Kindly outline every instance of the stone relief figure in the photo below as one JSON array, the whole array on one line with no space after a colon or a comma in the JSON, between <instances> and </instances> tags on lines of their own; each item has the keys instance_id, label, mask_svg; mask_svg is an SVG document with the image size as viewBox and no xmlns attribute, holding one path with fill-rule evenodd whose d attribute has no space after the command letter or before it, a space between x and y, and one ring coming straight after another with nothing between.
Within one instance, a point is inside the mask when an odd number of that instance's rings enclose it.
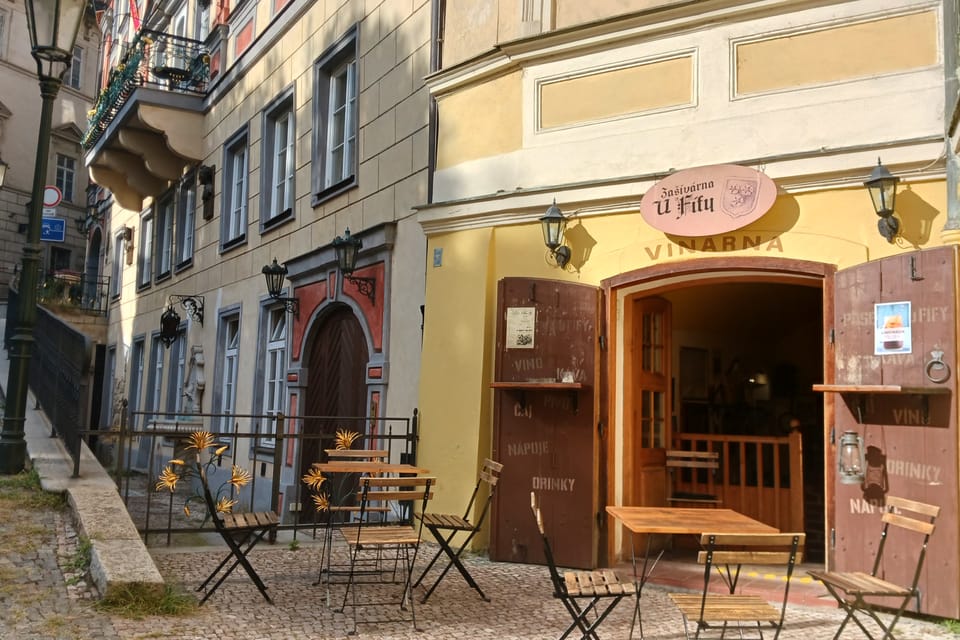
<instances>
[{"instance_id":1,"label":"stone relief figure","mask_svg":"<svg viewBox=\"0 0 960 640\"><path fill-rule=\"evenodd\" d=\"M120 427L123 413L126 409L127 398L125 392L126 387L125 370L115 377L112 392L112 422L111 427L118 430Z\"/></svg>"},{"instance_id":2,"label":"stone relief figure","mask_svg":"<svg viewBox=\"0 0 960 640\"><path fill-rule=\"evenodd\" d=\"M184 401L183 408L183 413L201 413L203 393L205 388L203 345L195 345L191 347L191 356L188 365L187 375L183 390Z\"/></svg>"}]
</instances>

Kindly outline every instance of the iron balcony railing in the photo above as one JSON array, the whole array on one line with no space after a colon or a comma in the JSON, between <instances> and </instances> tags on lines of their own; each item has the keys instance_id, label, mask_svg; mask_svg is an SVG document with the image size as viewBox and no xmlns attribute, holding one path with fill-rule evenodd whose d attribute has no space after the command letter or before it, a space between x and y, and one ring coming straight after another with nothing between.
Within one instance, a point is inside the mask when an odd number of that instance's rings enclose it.
<instances>
[{"instance_id":1,"label":"iron balcony railing","mask_svg":"<svg viewBox=\"0 0 960 640\"><path fill-rule=\"evenodd\" d=\"M84 148L89 149L96 143L138 87L152 87L172 92L205 95L210 74L210 57L202 42L169 34L148 30L141 30L129 45L119 64L110 73L108 83L101 92L94 107L88 114L88 126L82 141Z\"/></svg>"},{"instance_id":2,"label":"iron balcony railing","mask_svg":"<svg viewBox=\"0 0 960 640\"><path fill-rule=\"evenodd\" d=\"M110 277L92 277L85 273L58 271L41 278L37 291L37 302L45 306L64 308L70 308L94 315L106 315L109 298Z\"/></svg>"}]
</instances>

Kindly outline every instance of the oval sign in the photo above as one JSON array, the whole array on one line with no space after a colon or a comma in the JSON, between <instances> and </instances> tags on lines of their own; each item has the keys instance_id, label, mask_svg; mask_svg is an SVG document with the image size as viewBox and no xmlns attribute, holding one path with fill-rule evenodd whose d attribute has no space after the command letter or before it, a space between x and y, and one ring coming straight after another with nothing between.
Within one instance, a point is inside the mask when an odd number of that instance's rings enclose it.
<instances>
[{"instance_id":1,"label":"oval sign","mask_svg":"<svg viewBox=\"0 0 960 640\"><path fill-rule=\"evenodd\" d=\"M772 179L757 170L739 165L713 165L679 171L656 183L642 198L640 210L645 221L653 227L671 235L699 237L721 234L741 228L759 219L773 206L777 196L777 188Z\"/></svg>"}]
</instances>

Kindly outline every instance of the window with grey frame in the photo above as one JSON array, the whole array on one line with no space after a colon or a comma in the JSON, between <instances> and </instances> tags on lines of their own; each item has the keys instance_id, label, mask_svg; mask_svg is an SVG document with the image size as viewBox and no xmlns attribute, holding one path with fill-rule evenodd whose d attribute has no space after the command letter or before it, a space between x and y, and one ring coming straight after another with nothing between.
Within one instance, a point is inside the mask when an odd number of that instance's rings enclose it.
<instances>
[{"instance_id":1,"label":"window with grey frame","mask_svg":"<svg viewBox=\"0 0 960 640\"><path fill-rule=\"evenodd\" d=\"M69 156L62 154L56 154L55 185L60 189L62 196L63 202L72 202L76 183L76 160Z\"/></svg>"},{"instance_id":2,"label":"window with grey frame","mask_svg":"<svg viewBox=\"0 0 960 640\"><path fill-rule=\"evenodd\" d=\"M140 409L141 391L141 386L143 381L145 348L145 341L143 337L134 339L131 351L130 362L130 372L128 394L129 427L134 430L141 428L142 421L137 413Z\"/></svg>"},{"instance_id":3,"label":"window with grey frame","mask_svg":"<svg viewBox=\"0 0 960 640\"><path fill-rule=\"evenodd\" d=\"M223 414L217 422L217 433L232 433L232 415L236 411L237 388L237 381L239 372L240 338L240 316L238 312L222 316L220 321L218 358L219 364L218 374L220 379L219 394L217 401L217 413Z\"/></svg>"},{"instance_id":4,"label":"window with grey frame","mask_svg":"<svg viewBox=\"0 0 960 640\"><path fill-rule=\"evenodd\" d=\"M81 89L81 83L83 67L83 49L79 46L74 46L71 64L69 68L64 75L63 84L77 90Z\"/></svg>"},{"instance_id":5,"label":"window with grey frame","mask_svg":"<svg viewBox=\"0 0 960 640\"><path fill-rule=\"evenodd\" d=\"M323 200L356 185L357 179L357 148L358 46L358 26L354 25L339 41L318 59L315 66L313 182L315 201Z\"/></svg>"},{"instance_id":6,"label":"window with grey frame","mask_svg":"<svg viewBox=\"0 0 960 640\"><path fill-rule=\"evenodd\" d=\"M114 300L120 297L122 289L123 260L125 251L124 231L120 230L114 237L114 243L112 256L111 275L111 296Z\"/></svg>"},{"instance_id":7,"label":"window with grey frame","mask_svg":"<svg viewBox=\"0 0 960 640\"><path fill-rule=\"evenodd\" d=\"M175 230L176 235L175 239L176 269L180 270L192 264L194 252L194 237L196 221L197 176L195 171L185 176L180 186L177 208Z\"/></svg>"},{"instance_id":8,"label":"window with grey frame","mask_svg":"<svg viewBox=\"0 0 960 640\"><path fill-rule=\"evenodd\" d=\"M169 348L170 364L168 368L168 375L166 395L166 409L167 417L179 419L182 413L183 403L183 387L185 379L186 363L186 328L181 325L176 338Z\"/></svg>"},{"instance_id":9,"label":"window with grey frame","mask_svg":"<svg viewBox=\"0 0 960 640\"><path fill-rule=\"evenodd\" d=\"M282 306L264 307L263 314L263 337L262 390L259 410L260 414L275 416L283 411L286 387L285 386L287 333L288 317L286 309ZM270 448L275 447L275 425L273 421L263 421L259 429L263 435L258 441L259 446Z\"/></svg>"},{"instance_id":10,"label":"window with grey frame","mask_svg":"<svg viewBox=\"0 0 960 640\"><path fill-rule=\"evenodd\" d=\"M165 348L157 333L151 340L151 348L144 408L146 416L145 424L155 420L161 410L161 392L162 388Z\"/></svg>"},{"instance_id":11,"label":"window with grey frame","mask_svg":"<svg viewBox=\"0 0 960 640\"><path fill-rule=\"evenodd\" d=\"M154 223L153 212L152 211L143 215L141 219L139 244L140 248L138 257L137 274L137 288L141 289L149 286L152 282L154 257L153 257Z\"/></svg>"},{"instance_id":12,"label":"window with grey frame","mask_svg":"<svg viewBox=\"0 0 960 640\"><path fill-rule=\"evenodd\" d=\"M293 92L288 92L264 111L263 136L261 170L261 227L267 229L293 217L295 164L295 118Z\"/></svg>"},{"instance_id":13,"label":"window with grey frame","mask_svg":"<svg viewBox=\"0 0 960 640\"><path fill-rule=\"evenodd\" d=\"M156 205L156 219L155 223L156 231L156 239L154 247L156 272L155 277L158 281L170 275L172 271L173 239L175 208L175 194L171 191L164 195Z\"/></svg>"},{"instance_id":14,"label":"window with grey frame","mask_svg":"<svg viewBox=\"0 0 960 640\"><path fill-rule=\"evenodd\" d=\"M221 250L225 250L241 244L245 241L247 222L248 164L248 145L246 129L237 134L225 145L224 156L224 169L221 226Z\"/></svg>"}]
</instances>

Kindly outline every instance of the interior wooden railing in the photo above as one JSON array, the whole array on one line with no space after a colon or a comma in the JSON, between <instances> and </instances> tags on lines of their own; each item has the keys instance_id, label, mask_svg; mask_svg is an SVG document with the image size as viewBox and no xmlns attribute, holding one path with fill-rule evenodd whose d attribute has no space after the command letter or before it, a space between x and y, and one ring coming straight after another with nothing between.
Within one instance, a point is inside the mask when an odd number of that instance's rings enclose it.
<instances>
[{"instance_id":1,"label":"interior wooden railing","mask_svg":"<svg viewBox=\"0 0 960 640\"><path fill-rule=\"evenodd\" d=\"M722 499L722 507L732 509L784 531L804 531L803 481L801 435L797 432L783 437L734 435L674 434L674 447L678 449L719 452L721 469L715 473L704 470L687 470L673 478L675 490L714 494Z\"/></svg>"}]
</instances>

